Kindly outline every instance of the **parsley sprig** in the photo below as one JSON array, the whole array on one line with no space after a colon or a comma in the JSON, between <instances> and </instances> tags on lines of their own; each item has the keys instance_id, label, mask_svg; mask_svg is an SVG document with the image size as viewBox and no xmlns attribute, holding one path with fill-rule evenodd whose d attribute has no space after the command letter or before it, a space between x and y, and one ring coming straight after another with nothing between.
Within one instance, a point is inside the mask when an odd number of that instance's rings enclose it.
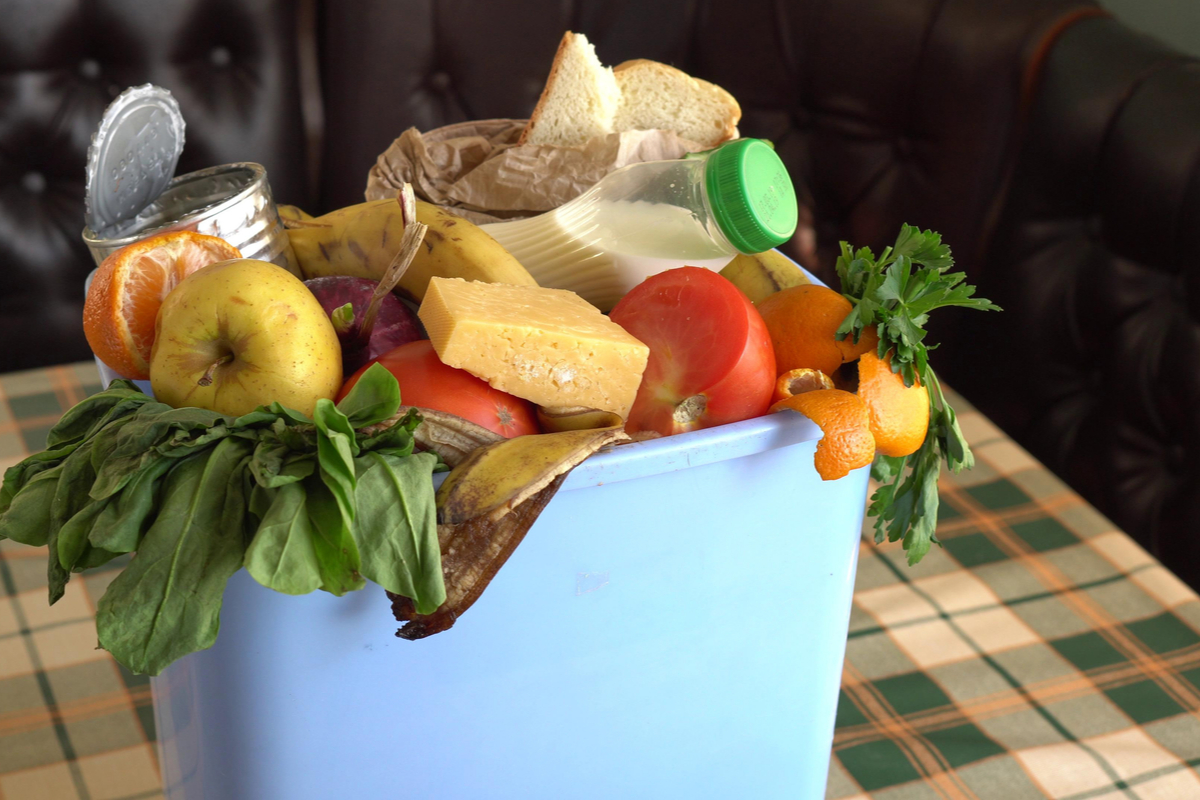
<instances>
[{"instance_id":1,"label":"parsley sprig","mask_svg":"<svg viewBox=\"0 0 1200 800\"><path fill-rule=\"evenodd\" d=\"M925 326L933 309L955 306L984 310L1001 310L988 300L974 297L975 287L965 283L966 273L948 271L955 265L951 252L936 233L904 224L896 241L876 258L869 248L854 250L844 241L836 266L844 296L854 305L835 335L840 341L850 337L856 344L867 327L875 327L879 336L878 355L882 359L891 351L891 367L909 387L919 381L930 397L930 428L920 449L906 457L879 456L871 472L879 485L871 498L867 515L875 517L875 542L901 540L910 565L919 562L937 540L935 530L939 500L937 486L942 458L955 473L973 467L974 459L936 375L928 362L928 352L938 346L925 344Z\"/></svg>"}]
</instances>

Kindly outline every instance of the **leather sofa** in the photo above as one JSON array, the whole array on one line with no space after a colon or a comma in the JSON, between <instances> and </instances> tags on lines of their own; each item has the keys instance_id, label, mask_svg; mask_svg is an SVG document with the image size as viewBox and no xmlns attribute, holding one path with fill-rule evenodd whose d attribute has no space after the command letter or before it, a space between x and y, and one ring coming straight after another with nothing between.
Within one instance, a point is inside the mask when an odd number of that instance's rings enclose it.
<instances>
[{"instance_id":1,"label":"leather sofa","mask_svg":"<svg viewBox=\"0 0 1200 800\"><path fill-rule=\"evenodd\" d=\"M79 326L83 278L93 265L81 243L83 175L88 138L108 101L125 86L151 81L174 91L189 126L180 172L238 159L266 164L276 198L318 212L359 201L373 159L408 125L424 129L470 118L525 116L534 105L562 30L586 32L606 64L640 56L668 62L728 88L743 104L742 134L773 139L802 191L808 225L789 249L828 278L839 239L881 248L904 221L941 231L981 292L1006 308L1004 314L947 313L935 324L936 364L946 380L1186 579L1200 586L1200 471L1191 455L1200 443L1200 267L1190 235L1200 233L1200 63L1133 32L1085 0L615 0L477 2L396 0L158 0L107 0L83 5L56 0L4 0L0 40L0 372L89 357Z\"/></svg>"}]
</instances>

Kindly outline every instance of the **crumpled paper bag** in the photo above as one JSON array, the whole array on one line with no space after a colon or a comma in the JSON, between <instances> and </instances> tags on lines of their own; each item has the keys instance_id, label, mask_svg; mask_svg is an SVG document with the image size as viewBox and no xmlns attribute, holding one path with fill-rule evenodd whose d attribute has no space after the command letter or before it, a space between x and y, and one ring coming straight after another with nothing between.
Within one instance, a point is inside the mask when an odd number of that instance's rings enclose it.
<instances>
[{"instance_id":1,"label":"crumpled paper bag","mask_svg":"<svg viewBox=\"0 0 1200 800\"><path fill-rule=\"evenodd\" d=\"M496 119L458 123L423 133L411 127L392 143L370 171L365 195L367 200L394 198L405 181L411 183L418 198L449 209L477 224L528 217L548 211L578 196L613 171L633 163L680 158L689 153L704 150L704 146L664 130L630 131L594 138L582 146L515 145L527 120Z\"/></svg>"}]
</instances>

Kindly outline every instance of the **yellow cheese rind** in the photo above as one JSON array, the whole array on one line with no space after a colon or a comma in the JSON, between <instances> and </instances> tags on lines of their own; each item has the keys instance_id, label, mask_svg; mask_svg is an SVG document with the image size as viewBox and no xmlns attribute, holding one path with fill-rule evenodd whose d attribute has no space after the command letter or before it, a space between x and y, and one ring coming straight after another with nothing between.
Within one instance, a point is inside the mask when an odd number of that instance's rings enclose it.
<instances>
[{"instance_id":1,"label":"yellow cheese rind","mask_svg":"<svg viewBox=\"0 0 1200 800\"><path fill-rule=\"evenodd\" d=\"M573 292L532 286L519 286L433 277L418 312L439 358L446 364L472 373L497 389L544 406L585 406L628 416L648 360L649 348Z\"/></svg>"}]
</instances>

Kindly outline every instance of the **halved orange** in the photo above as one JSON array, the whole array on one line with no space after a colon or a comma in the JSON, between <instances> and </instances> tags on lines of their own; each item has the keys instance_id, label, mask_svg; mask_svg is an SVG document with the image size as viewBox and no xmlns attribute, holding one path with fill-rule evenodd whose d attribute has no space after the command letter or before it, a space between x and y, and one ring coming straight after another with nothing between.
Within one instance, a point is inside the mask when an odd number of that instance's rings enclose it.
<instances>
[{"instance_id":1,"label":"halved orange","mask_svg":"<svg viewBox=\"0 0 1200 800\"><path fill-rule=\"evenodd\" d=\"M838 389L819 389L791 396L774 404L770 410L774 412L789 409L802 413L818 425L824 435L817 445L814 462L817 471L823 480L834 480L843 477L852 470L871 464L875 454L875 441L870 429L870 419L866 404L857 395Z\"/></svg>"},{"instance_id":2,"label":"halved orange","mask_svg":"<svg viewBox=\"0 0 1200 800\"><path fill-rule=\"evenodd\" d=\"M123 377L143 380L149 378L149 363L157 313L165 297L183 278L212 263L241 257L240 251L222 239L190 231L173 231L149 237L114 252L102 262L91 283L84 307L83 322L86 338L96 356Z\"/></svg>"},{"instance_id":3,"label":"halved orange","mask_svg":"<svg viewBox=\"0 0 1200 800\"><path fill-rule=\"evenodd\" d=\"M919 449L924 441L928 430L930 409L928 392L918 379L912 387L905 387L903 377L891 371L891 352L882 360L873 351L861 355L858 366L859 381L857 393L869 409L871 430L879 453L888 456L907 456Z\"/></svg>"},{"instance_id":4,"label":"halved orange","mask_svg":"<svg viewBox=\"0 0 1200 800\"><path fill-rule=\"evenodd\" d=\"M864 330L857 344L850 339L838 341L834 334L853 307L850 301L831 289L815 284L805 284L784 289L761 301L757 307L767 326L775 352L777 369L781 372L799 368L812 368L831 376L843 363L854 361L861 353L876 349L879 337L874 327Z\"/></svg>"}]
</instances>

